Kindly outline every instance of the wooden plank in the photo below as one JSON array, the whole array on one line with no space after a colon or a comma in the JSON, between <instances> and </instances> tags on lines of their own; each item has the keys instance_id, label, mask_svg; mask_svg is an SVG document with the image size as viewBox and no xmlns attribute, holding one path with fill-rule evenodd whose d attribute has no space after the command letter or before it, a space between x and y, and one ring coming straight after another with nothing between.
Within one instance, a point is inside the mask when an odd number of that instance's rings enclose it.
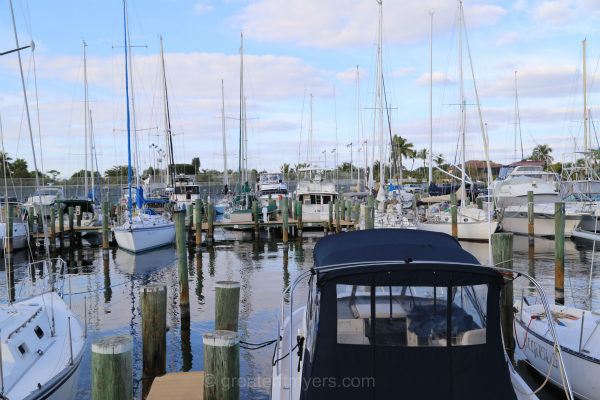
<instances>
[{"instance_id":1,"label":"wooden plank","mask_svg":"<svg viewBox=\"0 0 600 400\"><path fill-rule=\"evenodd\" d=\"M175 400L202 399L204 390L203 387L204 375L204 371L195 371L193 372L187 372L169 373L163 376L155 378L148 396L147 400L160 400L164 399Z\"/></svg>"}]
</instances>

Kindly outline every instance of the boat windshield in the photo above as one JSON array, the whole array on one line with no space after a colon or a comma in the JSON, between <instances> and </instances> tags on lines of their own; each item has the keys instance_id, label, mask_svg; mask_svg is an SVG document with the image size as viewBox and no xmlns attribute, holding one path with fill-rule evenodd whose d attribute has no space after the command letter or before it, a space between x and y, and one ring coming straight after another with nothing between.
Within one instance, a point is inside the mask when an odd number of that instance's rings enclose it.
<instances>
[{"instance_id":1,"label":"boat windshield","mask_svg":"<svg viewBox=\"0 0 600 400\"><path fill-rule=\"evenodd\" d=\"M195 185L191 186L176 186L175 189L175 194L199 194L200 192L200 187Z\"/></svg>"},{"instance_id":2,"label":"boat windshield","mask_svg":"<svg viewBox=\"0 0 600 400\"><path fill-rule=\"evenodd\" d=\"M35 192L34 196L55 196L63 191L59 188L43 188L45 189L41 189Z\"/></svg>"},{"instance_id":3,"label":"boat windshield","mask_svg":"<svg viewBox=\"0 0 600 400\"><path fill-rule=\"evenodd\" d=\"M260 182L264 184L266 183L269 184L274 184L283 182L283 174L278 174L274 173L272 174L265 174L261 175Z\"/></svg>"},{"instance_id":4,"label":"boat windshield","mask_svg":"<svg viewBox=\"0 0 600 400\"><path fill-rule=\"evenodd\" d=\"M439 346L446 347L449 339L451 346L486 344L486 321L487 285L439 287L409 286L365 286L337 284L337 344L388 346Z\"/></svg>"},{"instance_id":5,"label":"boat windshield","mask_svg":"<svg viewBox=\"0 0 600 400\"><path fill-rule=\"evenodd\" d=\"M506 178L514 169L514 167L506 166L502 166L500 169L499 174L497 179L501 180L506 179Z\"/></svg>"}]
</instances>

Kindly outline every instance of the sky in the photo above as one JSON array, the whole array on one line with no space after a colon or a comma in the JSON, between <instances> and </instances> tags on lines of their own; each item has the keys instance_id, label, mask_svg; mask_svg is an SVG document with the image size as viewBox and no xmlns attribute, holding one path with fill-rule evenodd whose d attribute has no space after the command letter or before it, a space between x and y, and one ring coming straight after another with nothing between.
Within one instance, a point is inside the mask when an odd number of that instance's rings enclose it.
<instances>
[{"instance_id":1,"label":"sky","mask_svg":"<svg viewBox=\"0 0 600 400\"><path fill-rule=\"evenodd\" d=\"M142 169L158 164L157 148L165 148L159 37L163 38L175 162L189 162L199 156L202 169L224 169L221 80L224 88L227 168L236 170L238 165L240 93L240 35L244 36L244 93L246 98L249 169L276 171L285 163L307 162L312 94L312 161L332 167L336 161L365 165L365 153L379 155L376 92L378 5L376 0L128 0L138 159ZM598 147L597 132L599 111L598 83L600 56L600 0L464 0L465 27L459 40L458 3L451 0L383 0L382 66L391 132L406 138L419 150L428 147L431 126L434 155L441 154L447 162L460 162L460 91L459 42L461 42L466 129L466 159L485 159L474 86L475 82L482 115L489 136L491 160L504 164L528 155L537 144L549 144L555 161L570 162L584 150L583 109L583 40L587 38L587 103L592 127L588 147ZM38 165L68 177L85 166L83 40L86 44L88 89L97 160L101 171L127 163L127 146L124 65L123 3L117 0L48 2L39 0L13 0L19 45L35 42L35 51L21 51ZM0 112L5 152L33 163L17 55L0 56ZM0 52L16 48L9 3L0 2ZM432 69L432 116L430 125L430 53ZM424 165L421 160L403 162L409 169Z\"/></svg>"}]
</instances>

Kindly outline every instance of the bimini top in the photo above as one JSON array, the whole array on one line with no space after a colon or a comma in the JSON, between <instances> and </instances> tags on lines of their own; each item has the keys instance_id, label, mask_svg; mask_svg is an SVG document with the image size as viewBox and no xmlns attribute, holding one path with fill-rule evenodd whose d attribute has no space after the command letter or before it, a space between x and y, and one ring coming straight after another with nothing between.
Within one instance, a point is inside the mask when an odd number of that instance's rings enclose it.
<instances>
[{"instance_id":1,"label":"bimini top","mask_svg":"<svg viewBox=\"0 0 600 400\"><path fill-rule=\"evenodd\" d=\"M314 266L319 267L329 265L352 263L392 261L404 262L409 261L435 261L454 262L470 264L478 264L476 258L461 247L457 240L450 236L442 233L403 229L377 229L348 232L344 234L328 236L320 240L315 247L314 254Z\"/></svg>"}]
</instances>

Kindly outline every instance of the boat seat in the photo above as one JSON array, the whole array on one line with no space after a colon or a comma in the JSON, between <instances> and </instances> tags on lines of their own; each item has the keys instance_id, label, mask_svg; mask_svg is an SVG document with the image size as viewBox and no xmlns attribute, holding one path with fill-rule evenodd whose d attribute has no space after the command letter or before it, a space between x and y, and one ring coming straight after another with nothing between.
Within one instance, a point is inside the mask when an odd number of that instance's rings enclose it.
<instances>
[{"instance_id":1,"label":"boat seat","mask_svg":"<svg viewBox=\"0 0 600 400\"><path fill-rule=\"evenodd\" d=\"M370 343L368 338L365 335L365 319L338 319L337 328L337 342L347 344L362 344L367 345Z\"/></svg>"},{"instance_id":2,"label":"boat seat","mask_svg":"<svg viewBox=\"0 0 600 400\"><path fill-rule=\"evenodd\" d=\"M481 329L476 329L467 331L462 334L462 338L460 342L461 345L469 345L486 344L486 328Z\"/></svg>"}]
</instances>

